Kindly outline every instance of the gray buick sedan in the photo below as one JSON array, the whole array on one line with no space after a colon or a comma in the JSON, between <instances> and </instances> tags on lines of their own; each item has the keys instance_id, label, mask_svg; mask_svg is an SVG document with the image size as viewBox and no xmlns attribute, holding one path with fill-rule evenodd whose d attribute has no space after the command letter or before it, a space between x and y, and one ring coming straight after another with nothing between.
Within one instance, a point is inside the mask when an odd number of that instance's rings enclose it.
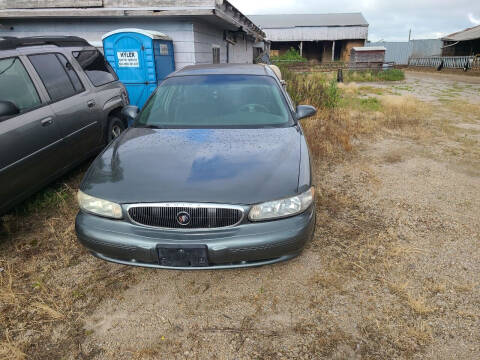
<instances>
[{"instance_id":1,"label":"gray buick sedan","mask_svg":"<svg viewBox=\"0 0 480 360\"><path fill-rule=\"evenodd\" d=\"M299 120L314 114L316 109L306 105L294 107L280 80L268 65L209 65L187 67L170 75L155 91L141 111L131 106L124 109L123 115L134 119L134 124L101 153L88 170L78 192L80 211L76 219L76 230L79 241L100 259L123 264L159 268L190 269L215 269L258 266L288 260L300 254L305 244L313 235L315 224L315 208L309 151Z\"/></svg>"}]
</instances>

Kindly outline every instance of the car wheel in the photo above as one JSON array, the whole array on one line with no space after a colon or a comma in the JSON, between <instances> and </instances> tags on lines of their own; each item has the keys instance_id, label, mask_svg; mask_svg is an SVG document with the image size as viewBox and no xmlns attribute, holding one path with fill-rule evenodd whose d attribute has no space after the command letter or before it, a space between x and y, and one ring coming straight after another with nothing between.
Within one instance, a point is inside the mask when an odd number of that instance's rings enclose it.
<instances>
[{"instance_id":1,"label":"car wheel","mask_svg":"<svg viewBox=\"0 0 480 360\"><path fill-rule=\"evenodd\" d=\"M125 129L125 127L122 121L118 118L114 116L113 116L109 118L109 123L107 135L107 139L108 143L109 143L117 138Z\"/></svg>"}]
</instances>

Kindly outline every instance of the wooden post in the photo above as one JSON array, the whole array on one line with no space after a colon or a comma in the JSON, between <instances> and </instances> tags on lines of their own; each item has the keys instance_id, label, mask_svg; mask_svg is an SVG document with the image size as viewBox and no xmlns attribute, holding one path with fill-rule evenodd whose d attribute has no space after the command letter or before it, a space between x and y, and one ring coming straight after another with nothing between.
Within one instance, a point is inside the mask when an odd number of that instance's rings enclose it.
<instances>
[{"instance_id":1,"label":"wooden post","mask_svg":"<svg viewBox=\"0 0 480 360\"><path fill-rule=\"evenodd\" d=\"M300 56L303 56L303 41L300 42L300 48L299 46L300 52Z\"/></svg>"},{"instance_id":2,"label":"wooden post","mask_svg":"<svg viewBox=\"0 0 480 360\"><path fill-rule=\"evenodd\" d=\"M334 61L335 57L334 58L335 52L335 41L333 41L332 46L332 61Z\"/></svg>"}]
</instances>

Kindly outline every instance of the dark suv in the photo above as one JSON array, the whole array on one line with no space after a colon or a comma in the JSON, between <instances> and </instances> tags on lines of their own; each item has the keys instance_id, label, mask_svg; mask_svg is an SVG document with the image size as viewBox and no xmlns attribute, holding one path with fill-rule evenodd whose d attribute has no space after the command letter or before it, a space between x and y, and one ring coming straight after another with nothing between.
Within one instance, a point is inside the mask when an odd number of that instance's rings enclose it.
<instances>
[{"instance_id":1,"label":"dark suv","mask_svg":"<svg viewBox=\"0 0 480 360\"><path fill-rule=\"evenodd\" d=\"M127 126L120 116L121 110L129 102L126 90L100 52L83 39L75 37L34 37L30 38L0 38L0 214L4 212L67 171L98 152Z\"/></svg>"}]
</instances>

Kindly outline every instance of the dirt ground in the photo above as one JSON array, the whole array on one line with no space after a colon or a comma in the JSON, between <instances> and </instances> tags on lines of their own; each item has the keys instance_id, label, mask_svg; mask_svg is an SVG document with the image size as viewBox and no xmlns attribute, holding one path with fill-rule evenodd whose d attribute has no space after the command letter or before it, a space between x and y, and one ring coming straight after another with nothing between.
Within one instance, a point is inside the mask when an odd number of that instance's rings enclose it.
<instances>
[{"instance_id":1,"label":"dirt ground","mask_svg":"<svg viewBox=\"0 0 480 360\"><path fill-rule=\"evenodd\" d=\"M253 269L220 271L169 271L134 268L102 262L90 256L76 243L72 224L76 210L70 205L75 201L67 196L64 204L46 214L36 213L33 220L21 217L11 224L7 218L0 250L0 298L2 347L0 358L141 359L395 359L480 359L480 83L461 76L409 72L405 81L392 84L364 84L388 93L414 96L434 109L433 114L412 132L386 131L374 138L357 138L354 150L338 163L316 161L315 182L318 189L316 235L300 257L285 263ZM74 193L83 169L69 177L67 193ZM49 233L54 246L43 240L40 246L34 241ZM38 279L39 266L50 266L51 271ZM20 275L15 269L24 262L31 270ZM25 318L33 315L37 321L33 327ZM28 299L29 306L20 308L21 298ZM46 259L31 260L40 254L39 246ZM62 237L62 242L53 242L59 233ZM14 315L5 315L14 308Z\"/></svg>"}]
</instances>

